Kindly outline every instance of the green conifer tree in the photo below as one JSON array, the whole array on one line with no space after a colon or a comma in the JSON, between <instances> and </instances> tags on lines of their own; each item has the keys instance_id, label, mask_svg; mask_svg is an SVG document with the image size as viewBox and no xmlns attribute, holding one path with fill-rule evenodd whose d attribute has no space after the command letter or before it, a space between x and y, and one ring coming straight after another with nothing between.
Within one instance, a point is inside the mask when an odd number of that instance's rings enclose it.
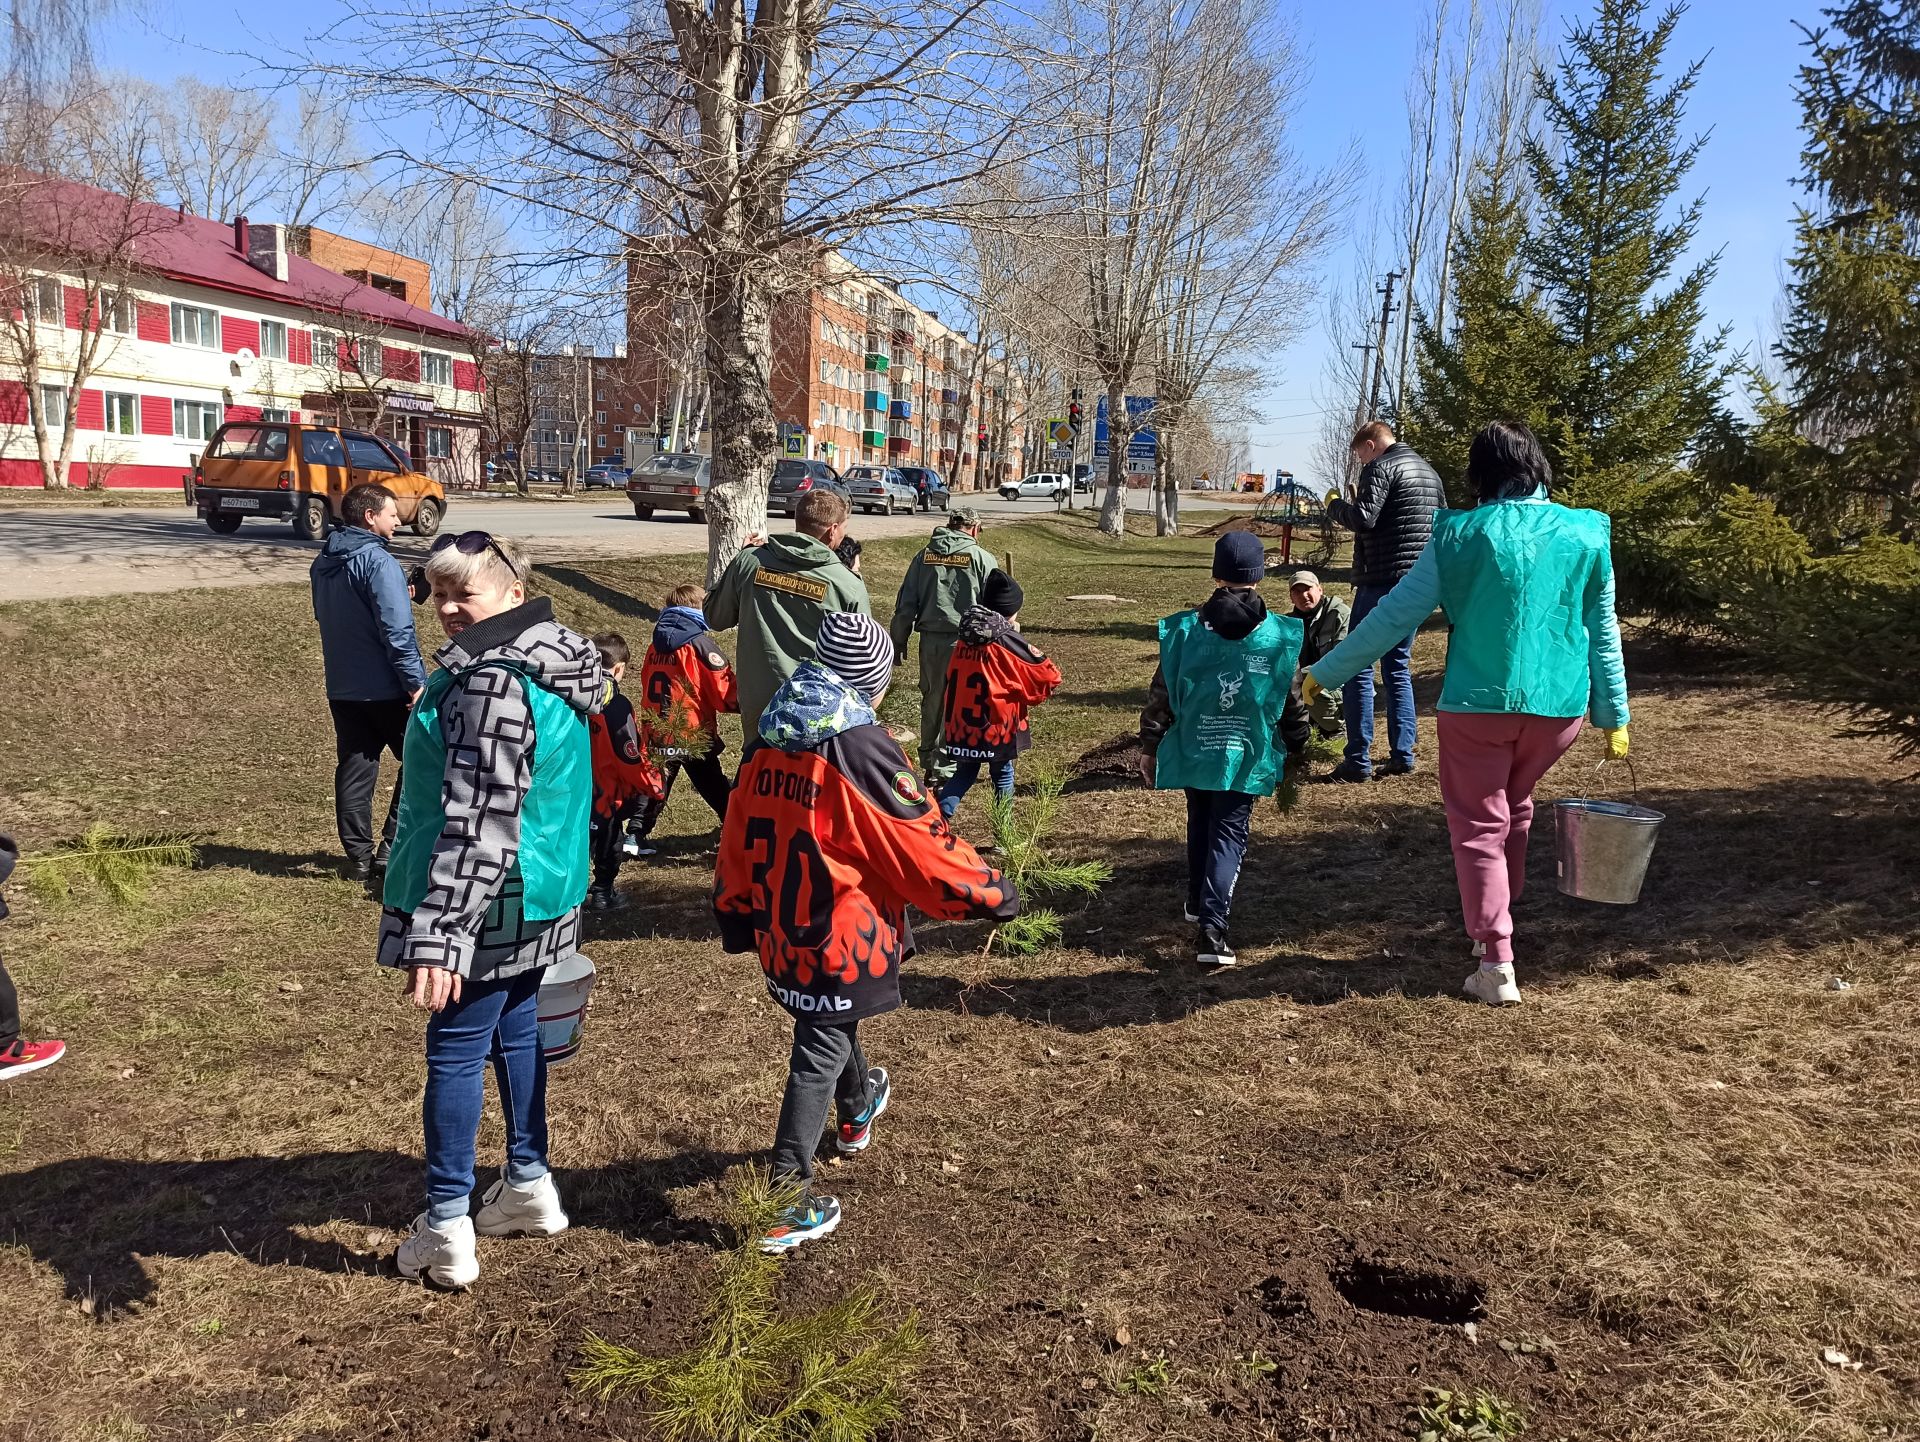
<instances>
[{"instance_id":1,"label":"green conifer tree","mask_svg":"<svg viewBox=\"0 0 1920 1442\"><path fill-rule=\"evenodd\" d=\"M1522 257L1527 239L1527 208L1515 162L1494 157L1478 169L1469 185L1464 222L1454 245L1446 334L1436 331L1424 315L1416 318L1416 385L1404 419L1405 438L1440 472L1454 505L1471 505L1465 484L1466 458L1473 435L1492 419L1517 419L1527 423L1550 444L1554 438L1553 402L1559 390L1555 377L1558 356L1554 328L1524 272Z\"/></svg>"},{"instance_id":2,"label":"green conifer tree","mask_svg":"<svg viewBox=\"0 0 1920 1442\"><path fill-rule=\"evenodd\" d=\"M1852 543L1881 526L1910 541L1920 529L1920 9L1901 0L1851 0L1824 10L1827 26L1807 34L1808 57L1797 86L1806 132L1801 181L1815 201L1800 211L1789 293L1790 314L1776 352L1786 368L1793 422L1812 444L1785 505L1823 550Z\"/></svg>"},{"instance_id":3,"label":"green conifer tree","mask_svg":"<svg viewBox=\"0 0 1920 1442\"><path fill-rule=\"evenodd\" d=\"M1618 512L1632 506L1638 486L1668 474L1715 416L1727 378L1723 332L1702 336L1703 294L1717 267L1713 256L1671 280L1700 225L1700 200L1673 206L1704 141L1682 138L1686 101L1700 70L1697 62L1663 81L1662 61L1684 7L1671 5L1649 24L1647 0L1600 0L1592 23L1571 29L1553 71L1540 71L1536 81L1545 133L1529 140L1524 151L1537 203L1523 259L1557 332L1560 353L1551 442L1557 469L1576 498Z\"/></svg>"}]
</instances>

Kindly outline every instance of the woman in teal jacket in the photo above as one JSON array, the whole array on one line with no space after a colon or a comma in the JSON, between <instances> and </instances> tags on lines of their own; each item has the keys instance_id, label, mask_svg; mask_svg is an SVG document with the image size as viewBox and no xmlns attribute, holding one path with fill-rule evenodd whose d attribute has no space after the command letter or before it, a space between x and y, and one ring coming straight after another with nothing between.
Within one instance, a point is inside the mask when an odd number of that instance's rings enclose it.
<instances>
[{"instance_id":1,"label":"woman in teal jacket","mask_svg":"<svg viewBox=\"0 0 1920 1442\"><path fill-rule=\"evenodd\" d=\"M1517 1004L1510 909L1522 891L1534 786L1575 741L1586 718L1607 733L1609 757L1627 755L1629 713L1614 596L1609 517L1597 511L1572 509L1549 501L1551 468L1536 438L1524 425L1495 422L1472 441L1467 474L1480 503L1472 511L1442 511L1415 566L1344 641L1304 674L1308 702L1320 690L1334 691L1442 606L1452 626L1443 692L1438 704L1439 774L1466 926L1481 964L1465 983L1467 995L1492 1004Z\"/></svg>"}]
</instances>

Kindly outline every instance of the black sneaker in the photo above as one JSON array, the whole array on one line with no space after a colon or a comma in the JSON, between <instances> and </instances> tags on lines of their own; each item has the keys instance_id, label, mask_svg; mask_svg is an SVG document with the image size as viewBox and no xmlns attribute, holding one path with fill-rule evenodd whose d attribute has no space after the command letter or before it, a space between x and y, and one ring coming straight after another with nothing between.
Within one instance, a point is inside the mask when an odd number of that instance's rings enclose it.
<instances>
[{"instance_id":1,"label":"black sneaker","mask_svg":"<svg viewBox=\"0 0 1920 1442\"><path fill-rule=\"evenodd\" d=\"M1416 770L1415 764L1411 761L1388 760L1375 774L1377 779L1413 774Z\"/></svg>"},{"instance_id":2,"label":"black sneaker","mask_svg":"<svg viewBox=\"0 0 1920 1442\"><path fill-rule=\"evenodd\" d=\"M1238 959L1223 928L1204 926L1200 929L1196 952L1197 963L1210 969L1219 969L1234 966Z\"/></svg>"},{"instance_id":3,"label":"black sneaker","mask_svg":"<svg viewBox=\"0 0 1920 1442\"><path fill-rule=\"evenodd\" d=\"M865 1150L872 1140L872 1124L888 1107L890 1100L890 1080L886 1069L875 1067L868 1072L869 1100L866 1108L858 1117L840 1121L835 1142L837 1151L843 1155L853 1155Z\"/></svg>"},{"instance_id":4,"label":"black sneaker","mask_svg":"<svg viewBox=\"0 0 1920 1442\"><path fill-rule=\"evenodd\" d=\"M1370 771L1356 766L1350 762L1344 761L1336 766L1320 780L1329 783L1355 783L1364 784L1371 780Z\"/></svg>"},{"instance_id":5,"label":"black sneaker","mask_svg":"<svg viewBox=\"0 0 1920 1442\"><path fill-rule=\"evenodd\" d=\"M344 865L343 876L351 882L364 883L371 881L374 868L371 856L357 859L349 858Z\"/></svg>"}]
</instances>

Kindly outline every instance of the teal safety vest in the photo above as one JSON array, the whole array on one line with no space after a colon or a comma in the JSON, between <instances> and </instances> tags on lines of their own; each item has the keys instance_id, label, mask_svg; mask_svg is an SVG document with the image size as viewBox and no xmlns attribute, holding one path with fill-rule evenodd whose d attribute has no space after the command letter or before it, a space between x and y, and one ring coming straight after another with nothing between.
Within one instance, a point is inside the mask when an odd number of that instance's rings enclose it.
<instances>
[{"instance_id":1,"label":"teal safety vest","mask_svg":"<svg viewBox=\"0 0 1920 1442\"><path fill-rule=\"evenodd\" d=\"M1155 785L1163 789L1188 787L1268 796L1276 789L1285 759L1274 735L1290 691L1304 637L1304 625L1298 618L1269 615L1247 636L1234 642L1209 630L1194 609L1160 621L1161 666L1175 720L1157 751Z\"/></svg>"},{"instance_id":2,"label":"teal safety vest","mask_svg":"<svg viewBox=\"0 0 1920 1442\"><path fill-rule=\"evenodd\" d=\"M591 751L587 717L520 667L504 660L481 663L516 673L531 705L535 738L531 780L522 804L519 856L510 873L523 881L522 914L530 921L550 921L565 915L584 901L590 874ZM409 718L404 750L400 813L383 892L386 906L412 913L427 895L431 858L446 824L443 789L446 746L440 722L440 704L457 674L443 669L431 675Z\"/></svg>"},{"instance_id":3,"label":"teal safety vest","mask_svg":"<svg viewBox=\"0 0 1920 1442\"><path fill-rule=\"evenodd\" d=\"M1566 719L1587 714L1591 700L1587 606L1598 594L1610 545L1610 519L1602 512L1553 504L1492 502L1469 511L1439 511L1431 539L1440 578L1441 603L1452 625L1440 710L1469 713L1525 713Z\"/></svg>"}]
</instances>

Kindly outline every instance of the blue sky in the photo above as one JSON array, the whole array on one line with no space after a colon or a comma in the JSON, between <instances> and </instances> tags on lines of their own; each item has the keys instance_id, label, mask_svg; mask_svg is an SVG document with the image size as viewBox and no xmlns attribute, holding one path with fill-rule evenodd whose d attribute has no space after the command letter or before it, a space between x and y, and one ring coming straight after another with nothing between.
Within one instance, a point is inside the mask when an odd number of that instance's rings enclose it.
<instances>
[{"instance_id":1,"label":"blue sky","mask_svg":"<svg viewBox=\"0 0 1920 1442\"><path fill-rule=\"evenodd\" d=\"M1692 178L1691 192L1706 196L1699 250L1721 252L1720 270L1707 299L1710 322L1731 327L1731 344L1761 353L1772 338L1774 310L1791 241L1800 136L1792 86L1802 53L1793 20L1816 22L1820 0L1695 0L1680 23L1669 59L1676 62L1706 57L1688 114L1693 130L1712 133ZM1374 193L1396 185L1406 128L1404 94L1420 36L1420 0L1279 0L1294 18L1307 65L1307 83L1295 123L1296 144L1309 161L1330 161L1351 144L1365 158L1365 192L1352 208L1353 225L1366 225ZM326 24L336 12L328 2L276 12L219 0L154 0L142 18L122 19L101 42L102 63L162 81L187 71L238 81L250 67L222 52L256 48L249 35L298 53L300 33ZM1316 405L1326 344L1317 313L1306 335L1270 361L1260 416L1252 425L1253 464L1266 472L1281 466L1310 475L1312 446L1321 421ZM1326 259L1324 289L1344 287L1368 239L1350 232ZM1546 0L1545 39L1557 43L1569 15L1584 16L1588 6L1568 0Z\"/></svg>"}]
</instances>

